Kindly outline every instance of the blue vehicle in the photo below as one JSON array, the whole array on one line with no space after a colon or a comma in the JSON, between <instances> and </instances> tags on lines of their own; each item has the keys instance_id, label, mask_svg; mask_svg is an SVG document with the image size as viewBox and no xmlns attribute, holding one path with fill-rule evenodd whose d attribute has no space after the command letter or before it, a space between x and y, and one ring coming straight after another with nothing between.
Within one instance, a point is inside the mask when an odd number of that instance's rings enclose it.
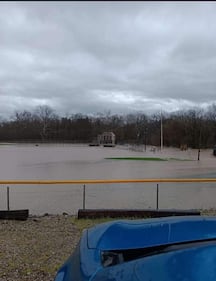
<instances>
[{"instance_id":1,"label":"blue vehicle","mask_svg":"<svg viewBox=\"0 0 216 281\"><path fill-rule=\"evenodd\" d=\"M85 230L75 251L71 256L59 270L54 281L139 281L201 281L206 280L211 281L216 280L216 218L195 216L185 217L174 217L139 220L121 220L100 224L92 228Z\"/></svg>"}]
</instances>

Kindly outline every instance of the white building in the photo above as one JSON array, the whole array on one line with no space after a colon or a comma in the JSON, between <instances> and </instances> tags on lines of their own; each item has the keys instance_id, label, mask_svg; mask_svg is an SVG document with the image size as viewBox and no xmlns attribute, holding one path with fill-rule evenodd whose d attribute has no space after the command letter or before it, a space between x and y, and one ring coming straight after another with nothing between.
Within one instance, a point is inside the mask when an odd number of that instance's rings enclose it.
<instances>
[{"instance_id":1,"label":"white building","mask_svg":"<svg viewBox=\"0 0 216 281\"><path fill-rule=\"evenodd\" d=\"M115 135L113 132L105 132L100 135L98 135L98 139L100 144L102 144L105 148L105 146L108 147L114 147L115 145L116 136Z\"/></svg>"}]
</instances>

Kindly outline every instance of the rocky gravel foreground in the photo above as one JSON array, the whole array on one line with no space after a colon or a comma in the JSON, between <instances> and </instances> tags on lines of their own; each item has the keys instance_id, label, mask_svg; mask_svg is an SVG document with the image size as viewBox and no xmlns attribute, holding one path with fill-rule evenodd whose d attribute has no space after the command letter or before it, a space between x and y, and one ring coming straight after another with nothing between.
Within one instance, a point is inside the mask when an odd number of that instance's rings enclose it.
<instances>
[{"instance_id":1,"label":"rocky gravel foreground","mask_svg":"<svg viewBox=\"0 0 216 281\"><path fill-rule=\"evenodd\" d=\"M32 217L25 221L20 221L0 220L0 281L47 281L53 280L57 270L73 251L77 244L80 237L80 232L74 223L74 217L65 215L55 216Z\"/></svg>"},{"instance_id":2,"label":"rocky gravel foreground","mask_svg":"<svg viewBox=\"0 0 216 281\"><path fill-rule=\"evenodd\" d=\"M53 281L56 272L63 263L71 254L75 248L79 240L81 233L81 229L84 227L89 227L102 221L85 220L85 222L78 222L73 216L63 215L56 215L54 216L49 215L41 217L31 217L25 221L20 221L0 220L0 281ZM210 210L203 210L201 214L206 215L215 216L216 214L215 208Z\"/></svg>"}]
</instances>

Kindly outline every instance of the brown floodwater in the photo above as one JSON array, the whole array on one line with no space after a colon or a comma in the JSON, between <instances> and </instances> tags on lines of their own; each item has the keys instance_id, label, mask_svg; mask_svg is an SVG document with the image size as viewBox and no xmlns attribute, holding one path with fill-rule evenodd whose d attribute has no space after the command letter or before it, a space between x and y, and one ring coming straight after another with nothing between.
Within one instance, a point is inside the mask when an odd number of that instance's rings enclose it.
<instances>
[{"instance_id":1,"label":"brown floodwater","mask_svg":"<svg viewBox=\"0 0 216 281\"><path fill-rule=\"evenodd\" d=\"M148 146L145 151L144 147L128 146L118 146L114 148L91 147L87 145L55 144L44 145L24 144L6 144L0 146L0 180L63 180L86 179L117 179L164 178L211 178L216 177L215 158L210 150L202 150L200 156L200 161L197 162L198 150L181 151L177 149L169 149L165 148L161 151L152 152ZM73 214L83 206L82 198L83 190L83 185L10 185L10 209L28 208L31 214L39 214L50 213L55 214L65 212ZM147 184L141 183L131 184L86 184L86 208L156 208L156 183ZM200 208L216 208L216 183L177 183L164 183L159 185L159 208L195 209ZM166 161L149 161L112 160L104 158L111 157L148 157L179 158ZM6 186L0 186L0 210L7 209L7 195ZM191 161L183 161L186 159Z\"/></svg>"}]
</instances>

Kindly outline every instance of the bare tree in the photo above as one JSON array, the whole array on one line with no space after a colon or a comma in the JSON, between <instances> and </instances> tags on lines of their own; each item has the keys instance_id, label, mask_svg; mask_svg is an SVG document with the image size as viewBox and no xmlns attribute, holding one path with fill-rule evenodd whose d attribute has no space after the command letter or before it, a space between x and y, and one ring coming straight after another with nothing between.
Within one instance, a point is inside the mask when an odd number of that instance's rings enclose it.
<instances>
[{"instance_id":1,"label":"bare tree","mask_svg":"<svg viewBox=\"0 0 216 281\"><path fill-rule=\"evenodd\" d=\"M39 122L40 122L41 128L40 134L43 141L47 139L51 130L50 124L51 126L51 121L57 118L57 116L54 112L54 111L50 106L44 105L42 106L38 106L35 111L35 115Z\"/></svg>"}]
</instances>

